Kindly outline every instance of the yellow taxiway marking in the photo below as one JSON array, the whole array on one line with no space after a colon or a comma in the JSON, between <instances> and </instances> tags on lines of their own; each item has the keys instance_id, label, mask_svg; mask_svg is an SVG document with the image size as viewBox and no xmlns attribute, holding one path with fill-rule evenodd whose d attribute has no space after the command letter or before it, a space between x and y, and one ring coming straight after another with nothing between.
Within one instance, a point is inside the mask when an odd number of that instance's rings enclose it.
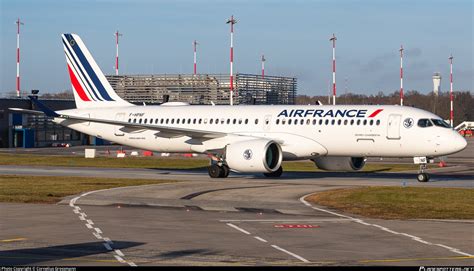
<instances>
[{"instance_id":1,"label":"yellow taxiway marking","mask_svg":"<svg viewBox=\"0 0 474 271\"><path fill-rule=\"evenodd\" d=\"M367 263L386 262L395 262L410 261L414 261L433 260L450 260L469 259L474 259L474 256L456 256L452 257L440 257L420 258L410 258L394 259L390 259L370 260L366 260L358 261L361 263Z\"/></svg>"},{"instance_id":2,"label":"yellow taxiway marking","mask_svg":"<svg viewBox=\"0 0 474 271\"><path fill-rule=\"evenodd\" d=\"M14 242L28 240L25 238L16 238L12 239L8 239L0 240L0 242L6 242L4 243L9 242Z\"/></svg>"}]
</instances>

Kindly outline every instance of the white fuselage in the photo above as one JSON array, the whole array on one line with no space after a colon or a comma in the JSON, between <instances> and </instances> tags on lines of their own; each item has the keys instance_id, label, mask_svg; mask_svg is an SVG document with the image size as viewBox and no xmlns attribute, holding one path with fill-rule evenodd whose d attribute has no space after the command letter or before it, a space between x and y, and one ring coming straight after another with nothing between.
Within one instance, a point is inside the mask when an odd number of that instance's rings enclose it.
<instances>
[{"instance_id":1,"label":"white fuselage","mask_svg":"<svg viewBox=\"0 0 474 271\"><path fill-rule=\"evenodd\" d=\"M252 106L248 105L236 106L170 106L137 106L62 110L60 113L84 117L114 120L222 133L227 135L216 138L195 138L188 136L174 136L154 130L125 128L117 125L70 120L55 117L54 121L78 131L124 145L160 152L190 152L205 153L224 148L229 144L249 138L264 138L273 140L281 145L284 160L298 160L321 156L382 157L414 157L418 156L437 157L460 151L466 146L466 141L451 129L437 126L421 127L417 125L418 119L439 119L441 118L427 111L405 106L346 105L326 106L310 105L306 106L292 105Z\"/></svg>"}]
</instances>

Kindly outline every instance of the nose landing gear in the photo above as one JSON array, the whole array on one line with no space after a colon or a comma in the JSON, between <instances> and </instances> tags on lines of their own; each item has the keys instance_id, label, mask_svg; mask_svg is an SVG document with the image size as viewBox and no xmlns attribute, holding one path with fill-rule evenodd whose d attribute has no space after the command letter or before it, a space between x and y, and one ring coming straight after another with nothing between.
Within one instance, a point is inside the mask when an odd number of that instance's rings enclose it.
<instances>
[{"instance_id":1,"label":"nose landing gear","mask_svg":"<svg viewBox=\"0 0 474 271\"><path fill-rule=\"evenodd\" d=\"M428 182L430 178L429 174L424 171L427 169L427 162L432 161L424 157L415 157L414 160L415 164L419 164L419 168L420 167L418 172L417 179L420 182Z\"/></svg>"}]
</instances>

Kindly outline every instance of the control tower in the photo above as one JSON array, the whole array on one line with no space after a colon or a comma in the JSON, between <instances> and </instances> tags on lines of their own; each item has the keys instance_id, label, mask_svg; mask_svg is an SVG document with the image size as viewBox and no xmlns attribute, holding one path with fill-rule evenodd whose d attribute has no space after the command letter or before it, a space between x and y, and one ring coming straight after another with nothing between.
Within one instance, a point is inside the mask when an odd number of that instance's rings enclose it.
<instances>
[{"instance_id":1,"label":"control tower","mask_svg":"<svg viewBox=\"0 0 474 271\"><path fill-rule=\"evenodd\" d=\"M441 76L439 72L435 72L432 77L433 81L433 92L435 96L439 96L438 95L441 90L440 86L441 84Z\"/></svg>"}]
</instances>

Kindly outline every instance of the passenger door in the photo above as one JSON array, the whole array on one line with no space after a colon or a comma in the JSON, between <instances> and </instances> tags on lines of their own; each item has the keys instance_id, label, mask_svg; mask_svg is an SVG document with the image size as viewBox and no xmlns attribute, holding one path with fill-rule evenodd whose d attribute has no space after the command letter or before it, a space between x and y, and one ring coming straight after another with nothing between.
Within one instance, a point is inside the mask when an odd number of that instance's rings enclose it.
<instances>
[{"instance_id":1,"label":"passenger door","mask_svg":"<svg viewBox=\"0 0 474 271\"><path fill-rule=\"evenodd\" d=\"M389 116L387 130L387 139L390 139L397 140L401 138L400 135L400 129L401 119L401 115L397 114L390 114Z\"/></svg>"}]
</instances>

